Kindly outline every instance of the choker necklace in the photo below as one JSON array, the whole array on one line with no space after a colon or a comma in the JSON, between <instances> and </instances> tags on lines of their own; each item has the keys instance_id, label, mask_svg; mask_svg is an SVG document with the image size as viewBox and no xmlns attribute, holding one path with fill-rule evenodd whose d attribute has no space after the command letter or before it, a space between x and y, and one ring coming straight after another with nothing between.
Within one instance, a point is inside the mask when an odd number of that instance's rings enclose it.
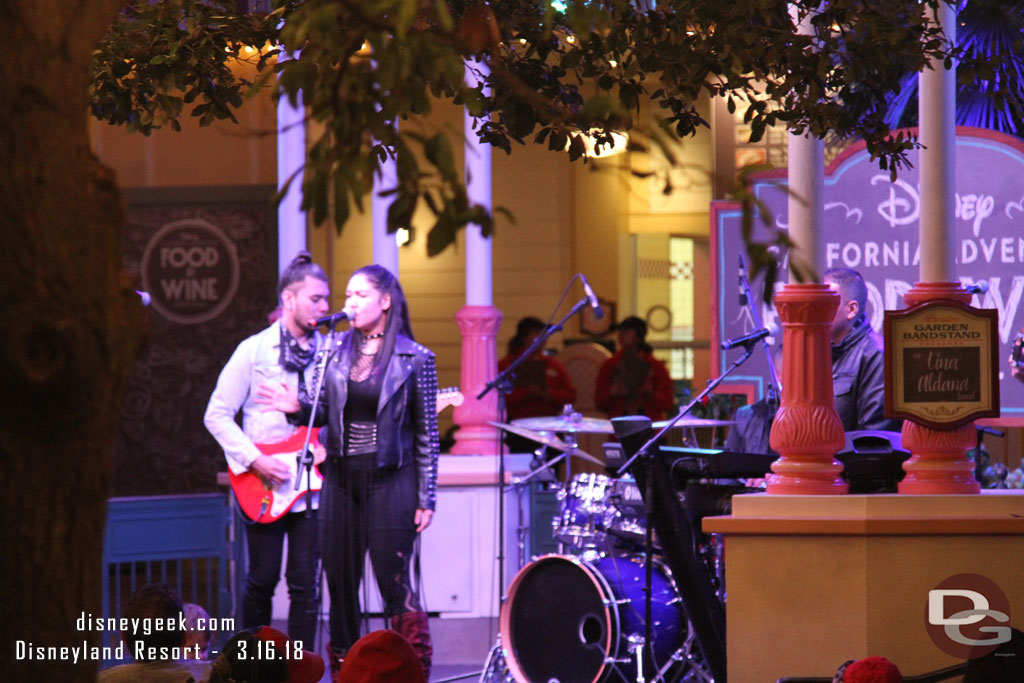
<instances>
[{"instance_id":1,"label":"choker necklace","mask_svg":"<svg viewBox=\"0 0 1024 683\"><path fill-rule=\"evenodd\" d=\"M366 341L380 338L384 336L384 331L382 331L377 333L369 335L364 335L363 340Z\"/></svg>"}]
</instances>

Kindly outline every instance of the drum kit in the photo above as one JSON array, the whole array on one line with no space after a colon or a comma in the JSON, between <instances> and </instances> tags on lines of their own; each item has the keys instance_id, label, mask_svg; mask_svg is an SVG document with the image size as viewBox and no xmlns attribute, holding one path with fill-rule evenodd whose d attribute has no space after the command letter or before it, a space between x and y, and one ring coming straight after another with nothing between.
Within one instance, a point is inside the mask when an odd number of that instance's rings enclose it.
<instances>
[{"instance_id":1,"label":"drum kit","mask_svg":"<svg viewBox=\"0 0 1024 683\"><path fill-rule=\"evenodd\" d=\"M713 681L686 615L680 593L654 539L651 556L651 643L645 646L646 520L644 501L634 479L628 475L617 477L591 472L571 473L566 465L566 482L549 484L557 489L558 510L551 522L553 539L558 542L558 553L542 555L527 563L520 553L520 569L511 582L501 608L499 638L481 675L480 683L624 683L654 681L665 683ZM557 462L574 458L603 465L602 461L578 449L576 435L582 433L615 434L610 421L582 417L567 410L561 416L517 419L509 423L492 423L500 429L539 443L538 456L548 447L560 454L524 478L531 479ZM687 417L679 425L691 439L694 428L726 426L730 422Z\"/></svg>"}]
</instances>

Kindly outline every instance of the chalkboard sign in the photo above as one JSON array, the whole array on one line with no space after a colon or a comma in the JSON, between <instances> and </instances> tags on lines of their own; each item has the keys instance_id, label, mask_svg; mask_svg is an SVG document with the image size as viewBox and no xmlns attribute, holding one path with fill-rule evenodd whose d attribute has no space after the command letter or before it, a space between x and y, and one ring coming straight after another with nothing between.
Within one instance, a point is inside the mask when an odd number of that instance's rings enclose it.
<instances>
[{"instance_id":1,"label":"chalkboard sign","mask_svg":"<svg viewBox=\"0 0 1024 683\"><path fill-rule=\"evenodd\" d=\"M886 311L884 319L886 394L886 416L910 419L936 429L952 429L977 418L998 416L1000 411L997 369L997 311L990 309L981 310L953 301L929 301L904 311Z\"/></svg>"}]
</instances>

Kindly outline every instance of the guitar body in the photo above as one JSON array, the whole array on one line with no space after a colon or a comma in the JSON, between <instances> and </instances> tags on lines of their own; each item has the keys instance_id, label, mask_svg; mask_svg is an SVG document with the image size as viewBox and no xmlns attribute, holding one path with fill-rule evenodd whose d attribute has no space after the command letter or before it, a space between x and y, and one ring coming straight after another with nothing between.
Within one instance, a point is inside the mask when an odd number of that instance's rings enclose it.
<instances>
[{"instance_id":1,"label":"guitar body","mask_svg":"<svg viewBox=\"0 0 1024 683\"><path fill-rule=\"evenodd\" d=\"M269 455L290 467L292 475L288 481L276 486L268 484L252 470L237 474L229 471L230 482L240 508L250 521L261 523L270 523L279 519L289 512L300 496L305 494L307 488L304 474L299 490L295 491L295 479L298 473L297 455L301 452L308 431L308 427L299 427L284 441L268 444L255 444L264 455ZM310 489L318 492L322 487L322 478L318 468L314 467L311 474L312 482ZM317 435L320 429L314 429L310 442L311 446L317 443Z\"/></svg>"},{"instance_id":2,"label":"guitar body","mask_svg":"<svg viewBox=\"0 0 1024 683\"><path fill-rule=\"evenodd\" d=\"M255 444L264 455L271 456L289 466L292 475L288 481L276 486L268 484L258 475L250 470L239 474L229 471L230 483L241 510L250 521L258 523L270 523L279 519L289 512L294 504L307 490L305 478L297 491L294 484L298 471L297 457L304 445L308 428L304 426L298 428L284 441L268 444ZM463 401L463 395L455 388L439 390L437 400L437 412L450 405L459 406ZM313 467L311 475L312 481L309 487L313 492L321 490L323 481L318 467ZM318 444L319 428L313 428L310 445Z\"/></svg>"}]
</instances>

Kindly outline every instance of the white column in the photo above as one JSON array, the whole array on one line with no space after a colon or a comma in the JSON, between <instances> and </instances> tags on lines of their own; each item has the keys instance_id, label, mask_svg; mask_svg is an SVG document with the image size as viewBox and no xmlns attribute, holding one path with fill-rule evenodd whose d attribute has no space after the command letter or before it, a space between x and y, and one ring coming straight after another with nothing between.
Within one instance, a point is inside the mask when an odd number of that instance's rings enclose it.
<instances>
[{"instance_id":1,"label":"white column","mask_svg":"<svg viewBox=\"0 0 1024 683\"><path fill-rule=\"evenodd\" d=\"M499 452L499 432L488 423L499 419L497 393L491 390L482 400L475 398L497 374L497 353L496 336L502 320L501 312L493 306L492 269L492 239L482 236L479 225L468 225L465 232L466 251L465 270L466 305L455 315L462 338L460 384L466 400L454 410L453 419L459 427L451 454L494 454ZM470 202L491 209L491 145L480 143L473 127L475 120L467 111L464 116L465 153L464 158L467 191ZM475 69L486 75L487 66L477 61L472 67L467 63L465 71L466 82L471 88L479 82Z\"/></svg>"},{"instance_id":2,"label":"white column","mask_svg":"<svg viewBox=\"0 0 1024 683\"><path fill-rule=\"evenodd\" d=\"M824 270L824 263L820 262L819 235L823 220L824 156L823 141L812 136L799 136L790 134L788 144L788 179L789 183L788 214L789 236L794 245L789 257L791 263L796 262L812 267L819 277ZM791 270L790 282L796 281Z\"/></svg>"},{"instance_id":3,"label":"white column","mask_svg":"<svg viewBox=\"0 0 1024 683\"><path fill-rule=\"evenodd\" d=\"M279 273L283 271L295 256L297 252L307 248L306 215L301 209L301 194L302 168L305 162L305 113L300 94L297 106L293 107L286 96L282 96L278 103L277 112L277 167L278 189L282 188L292 175L296 175L287 193L278 206L278 243Z\"/></svg>"},{"instance_id":4,"label":"white column","mask_svg":"<svg viewBox=\"0 0 1024 683\"><path fill-rule=\"evenodd\" d=\"M492 276L492 243L490 238L482 236L480 226L473 223L466 228L466 262L465 266L466 288L466 306L488 306L493 303ZM492 205L491 158L491 145L480 142L473 129L476 121L466 108L464 112L465 149L464 157L467 192L470 203L480 204L490 210ZM478 83L477 76L468 63L465 70L465 80L471 88ZM486 75L487 66L477 61L474 67Z\"/></svg>"},{"instance_id":5,"label":"white column","mask_svg":"<svg viewBox=\"0 0 1024 683\"><path fill-rule=\"evenodd\" d=\"M824 264L819 262L819 235L823 220L824 156L823 140L810 135L798 135L790 134L788 142L788 214L789 236L794 245L789 257L791 265L796 261L805 267L810 267L820 276L824 269ZM808 14L798 26L798 34L811 35L813 31ZM797 282L791 267L789 282Z\"/></svg>"},{"instance_id":6,"label":"white column","mask_svg":"<svg viewBox=\"0 0 1024 683\"><path fill-rule=\"evenodd\" d=\"M945 70L941 59L935 59L930 68L922 70L919 76L919 129L920 141L924 148L920 151L919 168L921 207L919 229L921 256L919 275L922 282L950 282L955 280L955 231L954 227L956 185L955 180L955 69ZM956 16L955 9L940 2L935 16L951 42L955 42Z\"/></svg>"},{"instance_id":7,"label":"white column","mask_svg":"<svg viewBox=\"0 0 1024 683\"><path fill-rule=\"evenodd\" d=\"M399 260L398 247L395 234L387 233L387 215L388 207L396 196L379 197L381 191L395 188L397 184L397 171L395 161L390 158L380 166L379 174L374 176L371 204L372 234L372 246L373 262L384 267L397 276L399 272Z\"/></svg>"}]
</instances>

